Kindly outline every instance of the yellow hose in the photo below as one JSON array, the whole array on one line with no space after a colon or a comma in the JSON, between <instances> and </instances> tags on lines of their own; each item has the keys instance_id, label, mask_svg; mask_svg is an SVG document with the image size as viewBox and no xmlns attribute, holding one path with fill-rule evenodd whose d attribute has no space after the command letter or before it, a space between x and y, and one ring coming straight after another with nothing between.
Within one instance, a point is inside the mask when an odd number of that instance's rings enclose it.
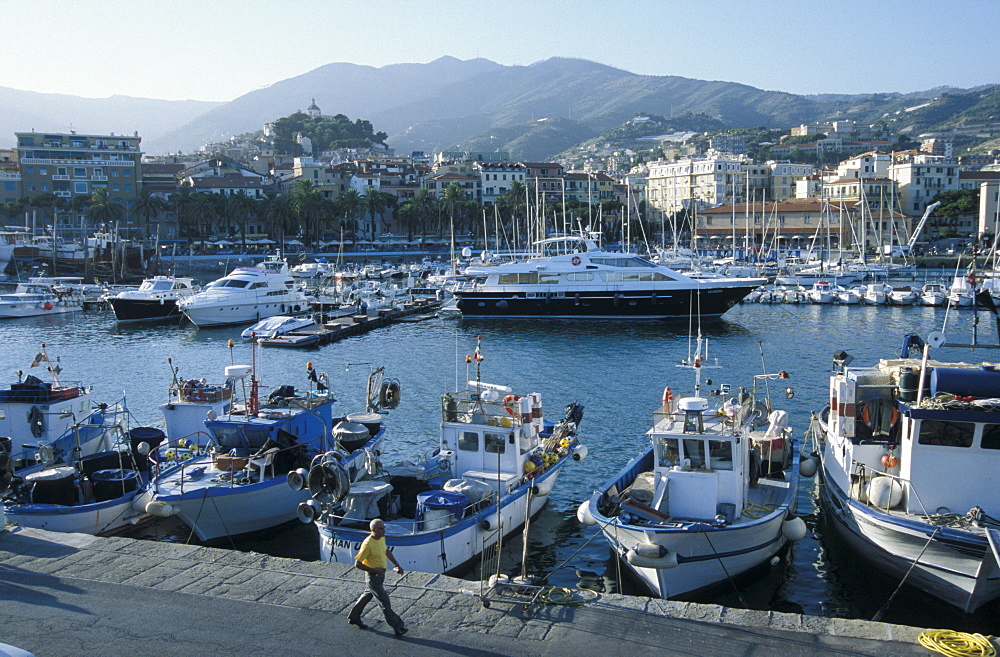
<instances>
[{"instance_id":1,"label":"yellow hose","mask_svg":"<svg viewBox=\"0 0 1000 657\"><path fill-rule=\"evenodd\" d=\"M919 635L918 640L921 645L930 650L952 657L995 657L997 653L990 640L994 637L948 630L928 630Z\"/></svg>"}]
</instances>

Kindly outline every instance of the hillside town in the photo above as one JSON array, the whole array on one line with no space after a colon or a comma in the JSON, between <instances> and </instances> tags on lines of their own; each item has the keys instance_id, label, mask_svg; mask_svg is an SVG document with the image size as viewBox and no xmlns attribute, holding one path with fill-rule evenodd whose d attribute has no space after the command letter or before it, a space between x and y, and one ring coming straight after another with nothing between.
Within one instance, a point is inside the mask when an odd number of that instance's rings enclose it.
<instances>
[{"instance_id":1,"label":"hillside town","mask_svg":"<svg viewBox=\"0 0 1000 657\"><path fill-rule=\"evenodd\" d=\"M102 226L129 239L156 241L161 248L177 245L186 252L221 252L283 244L288 251L397 251L439 249L453 241L516 251L527 238L571 232L585 225L602 232L606 242L641 246L674 244L741 256L835 246L857 252L928 245L935 239L987 240L996 233L1000 167L990 156L956 157L950 144L937 137L923 140L918 149L893 150L894 143L861 126L844 121L789 128L790 142L771 145L766 162L751 159L741 138L719 134L692 146L694 133L669 136L660 158L635 164L634 153L611 152L597 161L608 169L573 170L563 162L519 162L503 152L448 152L398 154L381 142L354 148L319 149L305 135L296 133L293 147L283 146L270 123L257 133L207 145L195 153L154 156L143 153L141 135L17 132L15 149L0 150L0 218L10 227L50 233L62 240L84 240ZM854 153L833 165L801 164L788 156L823 152ZM327 119L313 100L302 118ZM927 222L919 221L935 201L947 202Z\"/></svg>"}]
</instances>

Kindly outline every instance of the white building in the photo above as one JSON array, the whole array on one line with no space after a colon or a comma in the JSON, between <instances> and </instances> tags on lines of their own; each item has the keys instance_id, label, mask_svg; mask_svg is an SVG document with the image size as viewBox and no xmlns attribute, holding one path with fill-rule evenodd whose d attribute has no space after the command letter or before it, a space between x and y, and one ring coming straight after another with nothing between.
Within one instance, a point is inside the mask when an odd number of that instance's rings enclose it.
<instances>
[{"instance_id":1,"label":"white building","mask_svg":"<svg viewBox=\"0 0 1000 657\"><path fill-rule=\"evenodd\" d=\"M913 151L893 153L887 176L896 182L899 190L899 207L903 213L912 216L920 216L935 196L944 191L959 189L959 168L957 162L952 158Z\"/></svg>"}]
</instances>

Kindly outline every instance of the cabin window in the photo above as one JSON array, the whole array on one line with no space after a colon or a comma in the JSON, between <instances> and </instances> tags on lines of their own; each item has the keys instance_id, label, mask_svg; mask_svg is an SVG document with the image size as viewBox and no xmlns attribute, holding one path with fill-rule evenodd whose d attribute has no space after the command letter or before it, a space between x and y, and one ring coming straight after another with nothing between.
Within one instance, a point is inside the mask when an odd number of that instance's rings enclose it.
<instances>
[{"instance_id":1,"label":"cabin window","mask_svg":"<svg viewBox=\"0 0 1000 657\"><path fill-rule=\"evenodd\" d=\"M212 429L217 443L220 447L226 450L244 447L243 441L237 428L227 427L229 428L218 428Z\"/></svg>"},{"instance_id":2,"label":"cabin window","mask_svg":"<svg viewBox=\"0 0 1000 657\"><path fill-rule=\"evenodd\" d=\"M484 437L484 442L485 452L490 453L497 453L502 454L505 452L506 444L506 439L503 434L486 433Z\"/></svg>"},{"instance_id":3,"label":"cabin window","mask_svg":"<svg viewBox=\"0 0 1000 657\"><path fill-rule=\"evenodd\" d=\"M716 470L733 470L733 444L729 441L709 440L709 466Z\"/></svg>"},{"instance_id":4,"label":"cabin window","mask_svg":"<svg viewBox=\"0 0 1000 657\"><path fill-rule=\"evenodd\" d=\"M246 428L243 432L249 447L256 450L264 446L269 438L269 434L266 430Z\"/></svg>"},{"instance_id":5,"label":"cabin window","mask_svg":"<svg viewBox=\"0 0 1000 657\"><path fill-rule=\"evenodd\" d=\"M665 438L660 440L658 444L660 465L664 467L670 467L680 465L679 446L679 440L676 438Z\"/></svg>"},{"instance_id":6,"label":"cabin window","mask_svg":"<svg viewBox=\"0 0 1000 657\"><path fill-rule=\"evenodd\" d=\"M962 422L949 422L937 420L923 420L920 425L920 430L917 443L924 445L936 445L958 447L968 447L972 446L975 429L974 423Z\"/></svg>"},{"instance_id":7,"label":"cabin window","mask_svg":"<svg viewBox=\"0 0 1000 657\"><path fill-rule=\"evenodd\" d=\"M538 284L559 284L559 274L545 273L538 273Z\"/></svg>"},{"instance_id":8,"label":"cabin window","mask_svg":"<svg viewBox=\"0 0 1000 657\"><path fill-rule=\"evenodd\" d=\"M594 276L592 272L571 272L565 275L568 281L589 281L593 280Z\"/></svg>"},{"instance_id":9,"label":"cabin window","mask_svg":"<svg viewBox=\"0 0 1000 657\"><path fill-rule=\"evenodd\" d=\"M704 441L696 439L686 439L683 441L685 460L690 462L684 464L692 469L704 469L706 465L705 450Z\"/></svg>"},{"instance_id":10,"label":"cabin window","mask_svg":"<svg viewBox=\"0 0 1000 657\"><path fill-rule=\"evenodd\" d=\"M981 447L984 449L990 449L995 450L1000 449L1000 425L994 424L986 424L983 428Z\"/></svg>"},{"instance_id":11,"label":"cabin window","mask_svg":"<svg viewBox=\"0 0 1000 657\"><path fill-rule=\"evenodd\" d=\"M478 451L479 447L478 434L474 432L462 432L459 438L458 445L459 450L466 451Z\"/></svg>"}]
</instances>

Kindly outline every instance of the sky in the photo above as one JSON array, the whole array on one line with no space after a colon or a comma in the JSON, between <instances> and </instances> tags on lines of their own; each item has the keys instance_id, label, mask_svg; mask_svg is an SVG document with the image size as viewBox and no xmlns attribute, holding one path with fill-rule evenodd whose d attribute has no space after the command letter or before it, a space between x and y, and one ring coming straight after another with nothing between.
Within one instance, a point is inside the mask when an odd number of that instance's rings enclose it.
<instances>
[{"instance_id":1,"label":"sky","mask_svg":"<svg viewBox=\"0 0 1000 657\"><path fill-rule=\"evenodd\" d=\"M697 79L730 81L798 94L908 92L943 86L967 87L1000 83L1000 47L996 42L1000 0L525 0L236 0L0 0L0 87L101 98L117 94L158 99L224 101L336 61L379 67L396 63L425 63L446 55L461 59L486 58L503 65L526 65L556 56L583 58L643 75L675 75Z\"/></svg>"}]
</instances>

